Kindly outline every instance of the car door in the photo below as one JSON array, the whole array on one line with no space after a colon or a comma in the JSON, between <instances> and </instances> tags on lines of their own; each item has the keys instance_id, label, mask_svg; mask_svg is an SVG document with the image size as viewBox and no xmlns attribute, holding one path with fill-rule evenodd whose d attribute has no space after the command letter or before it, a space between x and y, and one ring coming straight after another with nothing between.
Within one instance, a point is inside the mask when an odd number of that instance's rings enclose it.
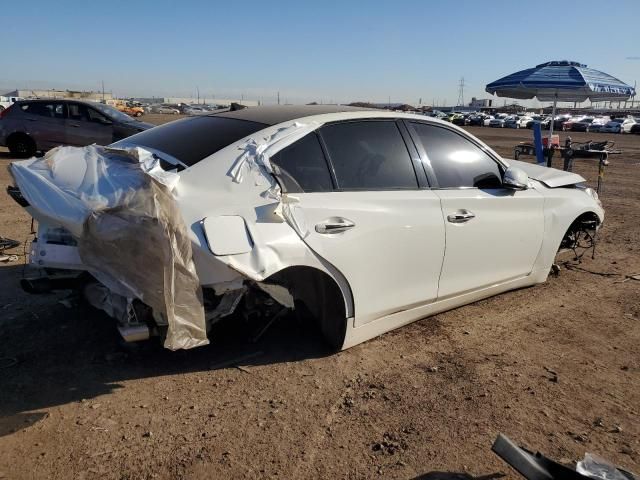
<instances>
[{"instance_id":1,"label":"car door","mask_svg":"<svg viewBox=\"0 0 640 480\"><path fill-rule=\"evenodd\" d=\"M23 125L25 130L36 142L38 149L49 149L59 145L66 145L66 105L62 102L53 100L49 101L42 101L27 102L22 103L19 107L22 111L24 120Z\"/></svg>"},{"instance_id":2,"label":"car door","mask_svg":"<svg viewBox=\"0 0 640 480\"><path fill-rule=\"evenodd\" d=\"M111 121L101 113L87 105L82 103L68 102L68 108L67 131L67 142L72 145L81 146L94 144L105 145L112 143L113 139L113 126Z\"/></svg>"},{"instance_id":3,"label":"car door","mask_svg":"<svg viewBox=\"0 0 640 480\"><path fill-rule=\"evenodd\" d=\"M437 296L437 284L444 252L444 223L442 219L439 198L427 188L425 172L414 165L419 160L412 144L406 142L409 138L405 127L393 120L360 120L325 125L318 133L311 134L271 158L286 193L283 200L292 210L300 235L310 248L344 275L353 293L356 326L408 309L434 301Z\"/></svg>"},{"instance_id":4,"label":"car door","mask_svg":"<svg viewBox=\"0 0 640 480\"><path fill-rule=\"evenodd\" d=\"M414 136L436 194L440 198L446 233L446 244L444 260L440 277L438 298L444 299L495 285L526 276L531 272L542 244L544 232L544 197L533 189L518 191L502 188L502 168L489 151L476 142L471 137L447 127L411 121L410 128Z\"/></svg>"}]
</instances>

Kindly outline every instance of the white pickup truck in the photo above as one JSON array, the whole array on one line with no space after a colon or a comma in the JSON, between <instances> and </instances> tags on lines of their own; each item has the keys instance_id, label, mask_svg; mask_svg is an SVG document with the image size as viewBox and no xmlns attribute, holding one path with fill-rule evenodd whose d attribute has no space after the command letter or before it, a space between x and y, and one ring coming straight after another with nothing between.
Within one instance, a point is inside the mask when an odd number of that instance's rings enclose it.
<instances>
[{"instance_id":1,"label":"white pickup truck","mask_svg":"<svg viewBox=\"0 0 640 480\"><path fill-rule=\"evenodd\" d=\"M1 112L8 108L14 103L19 100L23 100L22 99L21 97L14 97L0 96L0 112Z\"/></svg>"}]
</instances>

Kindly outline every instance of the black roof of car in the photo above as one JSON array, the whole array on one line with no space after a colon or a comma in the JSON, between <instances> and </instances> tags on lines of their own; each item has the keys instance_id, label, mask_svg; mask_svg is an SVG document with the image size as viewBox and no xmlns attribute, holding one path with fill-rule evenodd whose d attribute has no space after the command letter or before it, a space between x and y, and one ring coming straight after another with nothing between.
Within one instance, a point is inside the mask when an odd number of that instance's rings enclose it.
<instances>
[{"instance_id":1,"label":"black roof of car","mask_svg":"<svg viewBox=\"0 0 640 480\"><path fill-rule=\"evenodd\" d=\"M219 113L213 113L215 116L256 122L268 125L273 125L303 117L322 114L361 111L370 111L375 109L362 108L337 105L316 105L290 106L267 106L251 107L233 111L227 111Z\"/></svg>"}]
</instances>

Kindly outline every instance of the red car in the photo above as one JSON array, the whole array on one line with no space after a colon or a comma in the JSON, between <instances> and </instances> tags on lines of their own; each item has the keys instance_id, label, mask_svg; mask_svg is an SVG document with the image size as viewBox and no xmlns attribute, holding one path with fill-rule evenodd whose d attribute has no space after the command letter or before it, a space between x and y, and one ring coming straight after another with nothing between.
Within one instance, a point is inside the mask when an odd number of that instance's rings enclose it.
<instances>
[{"instance_id":1,"label":"red car","mask_svg":"<svg viewBox=\"0 0 640 480\"><path fill-rule=\"evenodd\" d=\"M579 131L586 132L591 124L595 119L592 117L581 117L583 118L573 119L573 118L563 123L562 128L565 131Z\"/></svg>"}]
</instances>

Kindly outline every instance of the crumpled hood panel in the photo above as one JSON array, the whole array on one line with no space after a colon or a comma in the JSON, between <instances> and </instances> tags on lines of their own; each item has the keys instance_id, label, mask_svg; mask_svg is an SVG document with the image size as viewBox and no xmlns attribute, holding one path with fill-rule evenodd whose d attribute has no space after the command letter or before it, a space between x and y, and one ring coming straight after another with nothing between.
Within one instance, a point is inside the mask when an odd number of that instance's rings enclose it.
<instances>
[{"instance_id":1,"label":"crumpled hood panel","mask_svg":"<svg viewBox=\"0 0 640 480\"><path fill-rule=\"evenodd\" d=\"M578 184L586 181L583 177L577 174L556 169L515 160L505 159L508 164L521 169L531 178L540 182L550 188L554 188Z\"/></svg>"}]
</instances>

